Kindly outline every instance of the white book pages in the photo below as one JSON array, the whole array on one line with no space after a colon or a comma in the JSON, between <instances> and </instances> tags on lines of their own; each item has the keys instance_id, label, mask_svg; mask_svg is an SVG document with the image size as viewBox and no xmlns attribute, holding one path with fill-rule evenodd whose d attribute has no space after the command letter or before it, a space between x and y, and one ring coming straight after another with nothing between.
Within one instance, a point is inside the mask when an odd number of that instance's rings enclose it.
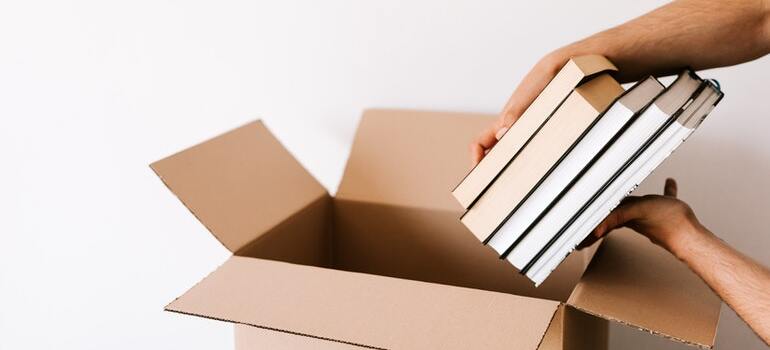
<instances>
[{"instance_id":1,"label":"white book pages","mask_svg":"<svg viewBox=\"0 0 770 350\"><path fill-rule=\"evenodd\" d=\"M547 207L569 183L631 118L635 113L620 103L615 103L608 110L585 135L560 163L513 213L493 236L487 244L500 254L507 250L524 231Z\"/></svg>"},{"instance_id":2,"label":"white book pages","mask_svg":"<svg viewBox=\"0 0 770 350\"><path fill-rule=\"evenodd\" d=\"M536 255L568 221L612 176L634 153L638 151L647 140L668 120L670 116L653 104L624 132L573 186L551 209L512 251L507 258L514 266L520 270L533 259Z\"/></svg>"},{"instance_id":3,"label":"white book pages","mask_svg":"<svg viewBox=\"0 0 770 350\"><path fill-rule=\"evenodd\" d=\"M629 193L669 155L664 150L676 148L682 142L682 138L687 136L693 131L678 124L667 129L665 134L660 136L670 138L667 143L672 144L678 139L677 145L672 146L659 145L665 141L660 140L650 148L656 148L654 156L643 165L635 164L628 169L636 172L632 177L623 176L622 184L617 186L615 181L597 200L596 204L605 199L606 202L590 206L589 210L593 213L581 215L575 224L580 225L578 229L571 228L566 231L548 251L544 254L527 274L537 284L542 282L552 271L604 218Z\"/></svg>"},{"instance_id":4,"label":"white book pages","mask_svg":"<svg viewBox=\"0 0 770 350\"><path fill-rule=\"evenodd\" d=\"M585 234L577 234L584 227L589 227L591 222L600 223L609 211L601 215L603 205L591 205L559 239L552 245L527 274L536 284L542 282L552 271L550 267L556 267L591 231L595 225L588 230L584 230ZM651 168L650 173L655 166L646 166L637 160L624 173L620 182L616 181L604 191L594 204L607 204L602 201L610 201L609 197L618 198L616 204L637 186L623 187L629 179L626 175L633 172L632 179L644 179L649 173L645 173L643 169ZM657 141L651 145L642 157L648 158L646 163L653 164L648 153L654 153L656 158L660 157L661 163L665 156L662 150L666 148L663 144L666 140L670 141L677 136L683 137L687 129L676 123L665 131ZM596 216L600 216L599 221L595 220ZM593 211L589 214L585 212Z\"/></svg>"},{"instance_id":5,"label":"white book pages","mask_svg":"<svg viewBox=\"0 0 770 350\"><path fill-rule=\"evenodd\" d=\"M636 159L578 218L570 227L541 257L526 274L537 285L543 282L565 257L576 248L612 210L650 174L692 134L694 128L683 125L681 121L677 121L664 131L655 142ZM703 119L712 109L719 96L716 92L703 93L688 107L690 118ZM691 124L685 120L684 124Z\"/></svg>"}]
</instances>

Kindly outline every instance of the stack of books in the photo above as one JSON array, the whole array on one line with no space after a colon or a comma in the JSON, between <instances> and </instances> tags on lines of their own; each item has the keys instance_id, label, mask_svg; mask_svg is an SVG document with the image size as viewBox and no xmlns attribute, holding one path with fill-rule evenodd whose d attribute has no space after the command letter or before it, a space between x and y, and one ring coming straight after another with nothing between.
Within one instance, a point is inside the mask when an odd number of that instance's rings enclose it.
<instances>
[{"instance_id":1,"label":"stack of books","mask_svg":"<svg viewBox=\"0 0 770 350\"><path fill-rule=\"evenodd\" d=\"M453 191L453 195L467 209L460 220L477 237L538 285L568 256L619 203L693 132L723 96L716 81L702 80L690 69L684 70L667 88L652 76L638 82L626 91L610 74L616 68L603 56L582 56L571 59L508 131Z\"/></svg>"}]
</instances>

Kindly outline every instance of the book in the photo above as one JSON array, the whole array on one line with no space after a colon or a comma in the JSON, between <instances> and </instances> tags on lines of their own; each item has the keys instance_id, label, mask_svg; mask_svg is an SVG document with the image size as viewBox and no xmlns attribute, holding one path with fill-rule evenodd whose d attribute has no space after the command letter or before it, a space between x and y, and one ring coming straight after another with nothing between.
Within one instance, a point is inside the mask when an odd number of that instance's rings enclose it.
<instances>
[{"instance_id":1,"label":"book","mask_svg":"<svg viewBox=\"0 0 770 350\"><path fill-rule=\"evenodd\" d=\"M684 106L696 91L700 83L689 75L680 75L669 88L664 91L621 136L600 153L589 167L572 186L565 188L559 197L554 200L552 205L530 224L517 245L509 247L503 254L518 270L523 270L553 238L560 234L560 230L572 220L586 203L621 171L624 164L628 163L642 147L655 137L657 132L665 127L667 122L677 110Z\"/></svg>"},{"instance_id":2,"label":"book","mask_svg":"<svg viewBox=\"0 0 770 350\"><path fill-rule=\"evenodd\" d=\"M486 155L465 177L453 190L452 194L465 209L469 208L489 186L503 169L524 147L541 126L550 118L553 113L566 99L577 85L602 72L615 71L615 66L604 57L597 55L588 55L571 58L519 118L500 139L494 147L490 149Z\"/></svg>"},{"instance_id":3,"label":"book","mask_svg":"<svg viewBox=\"0 0 770 350\"><path fill-rule=\"evenodd\" d=\"M574 58L546 88L520 119L477 166L454 189L453 194L467 210L459 219L479 240L488 245L538 286L594 229L607 215L692 134L724 96L716 82L702 79L687 68L666 88L654 76L643 79L626 91L612 78L606 67L612 64L595 58ZM592 60L596 74L590 74L584 66L579 73L575 67ZM517 127L526 115L526 122Z\"/></svg>"},{"instance_id":4,"label":"book","mask_svg":"<svg viewBox=\"0 0 770 350\"><path fill-rule=\"evenodd\" d=\"M680 144L683 137L672 136L692 129L700 123L689 120L696 114L695 120L701 120L710 109L704 112L700 108L716 96L715 89L691 72L684 72L637 118L617 138L596 154L588 167L572 180L571 184L562 190L551 203L523 232L520 238L501 254L518 269L538 284L579 244L622 198L632 190L626 182L631 181L630 186L634 186L642 180ZM611 199L620 196L615 202Z\"/></svg>"},{"instance_id":5,"label":"book","mask_svg":"<svg viewBox=\"0 0 770 350\"><path fill-rule=\"evenodd\" d=\"M649 103L664 90L664 86L652 76L639 82L622 94L604 114L574 143L572 147L549 175L543 179L521 205L512 212L501 227L489 240L488 245L502 255L523 238L522 233L544 212L553 204L561 192L571 184L590 164L607 144L620 135Z\"/></svg>"},{"instance_id":6,"label":"book","mask_svg":"<svg viewBox=\"0 0 770 350\"><path fill-rule=\"evenodd\" d=\"M535 284L540 284L577 245L584 240L603 219L656 168L688 138L724 96L717 85L710 81L701 83L696 97L690 99L687 104L669 119L669 124L603 191L599 192L593 201L589 201L583 210L578 212L575 220L561 229L565 232L541 249L541 253L522 270Z\"/></svg>"},{"instance_id":7,"label":"book","mask_svg":"<svg viewBox=\"0 0 770 350\"><path fill-rule=\"evenodd\" d=\"M503 223L508 215L524 200L527 195L584 132L609 106L624 90L609 74L603 73L575 88L541 127L532 136L525 146L500 173L460 219L463 224L480 240L486 242Z\"/></svg>"}]
</instances>

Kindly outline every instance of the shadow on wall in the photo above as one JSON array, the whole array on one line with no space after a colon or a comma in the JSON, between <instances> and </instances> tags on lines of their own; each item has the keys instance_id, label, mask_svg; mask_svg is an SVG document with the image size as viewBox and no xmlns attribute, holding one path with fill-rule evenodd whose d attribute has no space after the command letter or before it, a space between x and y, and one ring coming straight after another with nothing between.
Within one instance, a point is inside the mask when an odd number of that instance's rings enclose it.
<instances>
[{"instance_id":1,"label":"shadow on wall","mask_svg":"<svg viewBox=\"0 0 770 350\"><path fill-rule=\"evenodd\" d=\"M675 177L679 184L679 197L691 205L700 221L718 236L737 249L770 267L770 256L767 252L770 247L770 235L766 233L767 212L770 207L770 187L766 183L770 174L770 159L753 147L723 141L710 135L696 133L640 186L634 194L661 193L665 177ZM715 349L766 349L765 345L731 309L723 304ZM652 337L624 326L612 325L610 333L610 349L692 349L687 346Z\"/></svg>"}]
</instances>

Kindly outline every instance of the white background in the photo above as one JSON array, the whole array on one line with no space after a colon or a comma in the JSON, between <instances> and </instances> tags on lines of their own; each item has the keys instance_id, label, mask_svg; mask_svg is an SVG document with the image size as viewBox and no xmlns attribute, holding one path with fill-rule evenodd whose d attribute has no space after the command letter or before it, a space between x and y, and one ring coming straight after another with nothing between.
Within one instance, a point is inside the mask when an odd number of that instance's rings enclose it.
<instances>
[{"instance_id":1,"label":"white background","mask_svg":"<svg viewBox=\"0 0 770 350\"><path fill-rule=\"evenodd\" d=\"M165 1L5 1L0 4L0 334L1 349L126 349L149 348L228 349L233 345L230 325L162 312L162 307L227 258L228 254L162 185L146 164L260 116L301 162L333 192L341 175L361 110L368 107L400 107L496 113L531 65L547 51L646 12L662 2L618 1L253 1L221 2ZM643 185L640 192L657 191L666 175L679 178L682 197L690 202L704 223L735 247L770 265L766 218L770 204L770 137L766 83L770 78L770 58L739 66L702 73L719 79L728 96L691 140ZM758 349L764 346L729 309L723 308L717 340L720 349ZM681 348L666 341L624 327L612 326L611 343L613 349Z\"/></svg>"}]
</instances>

